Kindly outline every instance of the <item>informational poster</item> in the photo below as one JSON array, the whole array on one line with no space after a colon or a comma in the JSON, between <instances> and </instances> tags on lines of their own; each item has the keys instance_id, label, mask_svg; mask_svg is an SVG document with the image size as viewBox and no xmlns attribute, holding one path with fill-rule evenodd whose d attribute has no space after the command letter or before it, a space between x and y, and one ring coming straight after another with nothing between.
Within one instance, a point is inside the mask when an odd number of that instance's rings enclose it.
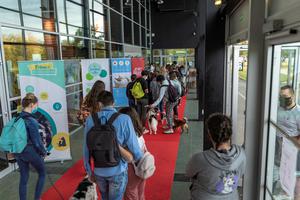
<instances>
[{"instance_id":1,"label":"informational poster","mask_svg":"<svg viewBox=\"0 0 300 200\"><path fill-rule=\"evenodd\" d=\"M70 142L68 126L65 80L64 67L64 62L59 60L55 61L26 61L18 62L21 93L23 99L27 93L34 93L39 100L39 106L38 111L34 114L39 123L39 131L42 137L42 140L46 148L50 155L46 157L46 161L59 161L71 159L70 148Z\"/></svg>"},{"instance_id":2,"label":"informational poster","mask_svg":"<svg viewBox=\"0 0 300 200\"><path fill-rule=\"evenodd\" d=\"M281 161L280 166L280 180L282 189L291 197L294 197L294 193L296 181L296 173L297 157L298 151L297 147L289 141L287 139L283 138L282 149Z\"/></svg>"},{"instance_id":3,"label":"informational poster","mask_svg":"<svg viewBox=\"0 0 300 200\"><path fill-rule=\"evenodd\" d=\"M139 78L141 75L141 73L144 69L145 63L144 58L132 58L131 60L132 70L132 74L136 74Z\"/></svg>"},{"instance_id":4,"label":"informational poster","mask_svg":"<svg viewBox=\"0 0 300 200\"><path fill-rule=\"evenodd\" d=\"M82 73L83 93L84 98L89 92L96 81L99 80L103 81L105 84L105 88L108 92L109 91L111 90L110 81L109 59L83 59L85 60L81 60L82 69Z\"/></svg>"},{"instance_id":5,"label":"informational poster","mask_svg":"<svg viewBox=\"0 0 300 200\"><path fill-rule=\"evenodd\" d=\"M120 107L128 106L128 100L126 94L126 89L127 85L131 80L131 59L123 58L117 58L115 59L111 59L112 78L113 88L113 93L115 101L115 106Z\"/></svg>"}]
</instances>

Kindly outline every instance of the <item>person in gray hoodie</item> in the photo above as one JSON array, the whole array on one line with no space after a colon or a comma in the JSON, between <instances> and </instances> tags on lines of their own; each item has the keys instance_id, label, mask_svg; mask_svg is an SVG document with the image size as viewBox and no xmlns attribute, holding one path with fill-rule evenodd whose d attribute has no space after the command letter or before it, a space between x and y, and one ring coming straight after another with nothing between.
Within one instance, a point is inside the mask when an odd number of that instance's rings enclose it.
<instances>
[{"instance_id":1,"label":"person in gray hoodie","mask_svg":"<svg viewBox=\"0 0 300 200\"><path fill-rule=\"evenodd\" d=\"M209 117L206 123L208 131L209 137L213 145L213 148L193 155L189 161L186 168L186 175L191 178L192 182L190 189L192 200L238 200L239 197L237 189L239 180L244 175L246 163L246 156L243 148L237 145L231 144L232 128L232 123L230 118L223 114L219 113L215 113Z\"/></svg>"}]
</instances>

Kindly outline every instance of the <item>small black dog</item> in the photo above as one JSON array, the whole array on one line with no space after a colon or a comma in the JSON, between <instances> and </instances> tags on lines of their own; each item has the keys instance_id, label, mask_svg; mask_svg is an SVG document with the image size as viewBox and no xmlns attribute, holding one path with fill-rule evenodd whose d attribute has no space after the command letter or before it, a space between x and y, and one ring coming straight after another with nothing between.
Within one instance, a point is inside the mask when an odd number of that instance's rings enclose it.
<instances>
[{"instance_id":1,"label":"small black dog","mask_svg":"<svg viewBox=\"0 0 300 200\"><path fill-rule=\"evenodd\" d=\"M96 187L96 184L89 181L87 177L85 177L79 184L76 190L73 195L70 199L71 200L97 200L98 198Z\"/></svg>"}]
</instances>

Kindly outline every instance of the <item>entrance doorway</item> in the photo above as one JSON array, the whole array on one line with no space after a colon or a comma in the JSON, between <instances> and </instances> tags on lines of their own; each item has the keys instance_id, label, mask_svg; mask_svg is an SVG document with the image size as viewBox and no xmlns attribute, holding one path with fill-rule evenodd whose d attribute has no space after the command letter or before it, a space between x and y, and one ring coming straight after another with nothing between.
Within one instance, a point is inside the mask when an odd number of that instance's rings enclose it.
<instances>
[{"instance_id":1,"label":"entrance doorway","mask_svg":"<svg viewBox=\"0 0 300 200\"><path fill-rule=\"evenodd\" d=\"M248 59L248 42L246 41L241 43L235 44L228 46L227 51L227 66L226 85L225 92L226 90L225 106L225 110L227 115L231 116L233 125L233 143L241 145L245 144L244 143L245 124L246 100L247 79Z\"/></svg>"}]
</instances>

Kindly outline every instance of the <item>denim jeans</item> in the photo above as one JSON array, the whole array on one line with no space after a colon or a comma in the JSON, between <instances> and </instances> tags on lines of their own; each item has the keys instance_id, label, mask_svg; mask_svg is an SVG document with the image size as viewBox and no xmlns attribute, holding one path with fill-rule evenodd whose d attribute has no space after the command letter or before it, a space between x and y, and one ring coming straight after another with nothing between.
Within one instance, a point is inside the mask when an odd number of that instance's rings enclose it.
<instances>
[{"instance_id":1,"label":"denim jeans","mask_svg":"<svg viewBox=\"0 0 300 200\"><path fill-rule=\"evenodd\" d=\"M126 169L125 171L118 175L110 177L101 177L96 175L96 180L101 194L102 200L122 200L126 187L128 180L128 174Z\"/></svg>"},{"instance_id":2,"label":"denim jeans","mask_svg":"<svg viewBox=\"0 0 300 200\"><path fill-rule=\"evenodd\" d=\"M146 120L147 108L144 106L148 105L148 99L144 98L137 100L137 103L136 108L141 120L143 127L145 126Z\"/></svg>"},{"instance_id":3,"label":"denim jeans","mask_svg":"<svg viewBox=\"0 0 300 200\"><path fill-rule=\"evenodd\" d=\"M38 174L38 179L35 190L35 195L34 200L39 200L41 196L43 189L45 181L46 172L43 158L38 154L32 145L28 145L21 154L16 154L16 158L20 171L19 195L20 200L26 200L27 194L27 184L29 177L29 165L31 165L34 167Z\"/></svg>"}]
</instances>

